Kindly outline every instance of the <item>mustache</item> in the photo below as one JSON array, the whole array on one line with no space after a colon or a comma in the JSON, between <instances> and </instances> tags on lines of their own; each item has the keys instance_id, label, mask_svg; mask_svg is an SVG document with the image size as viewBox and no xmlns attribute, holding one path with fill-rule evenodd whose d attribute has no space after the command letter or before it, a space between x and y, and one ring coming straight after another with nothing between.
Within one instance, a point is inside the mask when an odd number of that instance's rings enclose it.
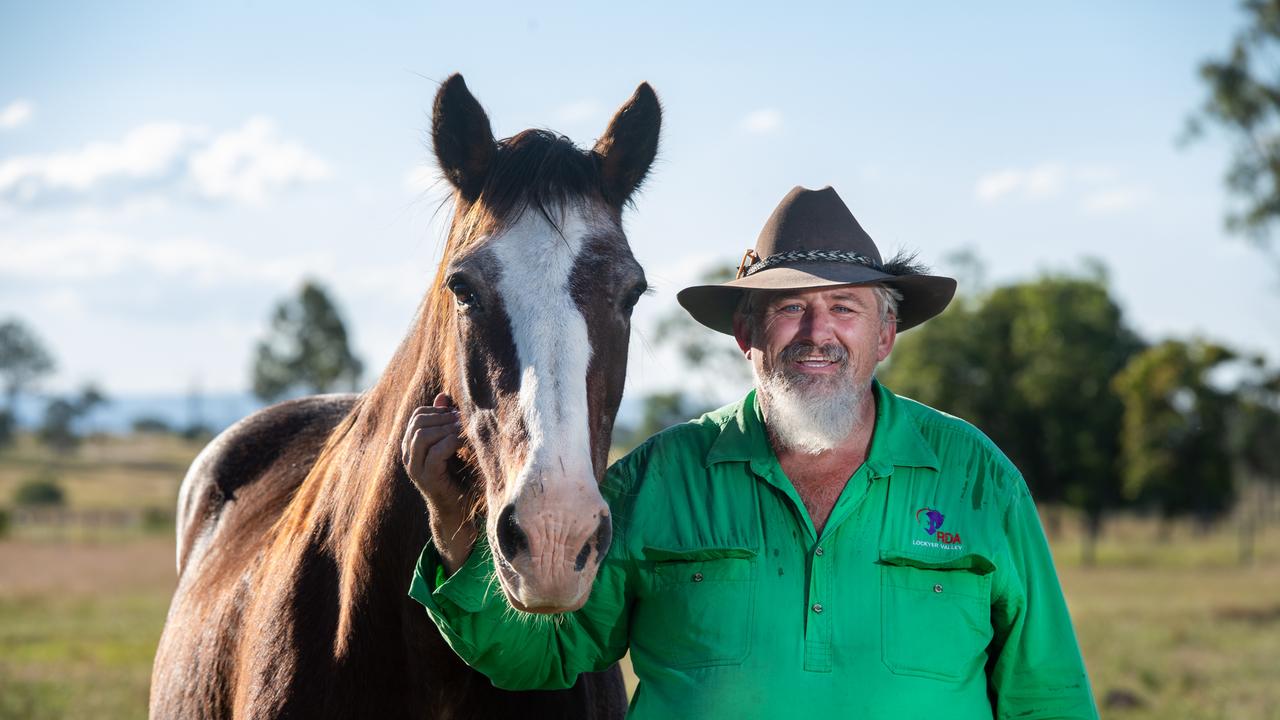
<instances>
[{"instance_id":1,"label":"mustache","mask_svg":"<svg viewBox=\"0 0 1280 720\"><path fill-rule=\"evenodd\" d=\"M836 344L827 344L819 346L809 342L798 342L786 346L779 354L779 359L784 363L794 362L804 358L817 356L826 361L843 364L847 362L848 354L844 348Z\"/></svg>"}]
</instances>

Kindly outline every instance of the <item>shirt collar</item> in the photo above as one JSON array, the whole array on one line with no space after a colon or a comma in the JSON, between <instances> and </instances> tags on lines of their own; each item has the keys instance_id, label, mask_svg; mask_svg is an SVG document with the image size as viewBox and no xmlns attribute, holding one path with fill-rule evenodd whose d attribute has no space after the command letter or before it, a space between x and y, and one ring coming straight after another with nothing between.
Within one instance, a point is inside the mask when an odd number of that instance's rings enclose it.
<instances>
[{"instance_id":1,"label":"shirt collar","mask_svg":"<svg viewBox=\"0 0 1280 720\"><path fill-rule=\"evenodd\" d=\"M872 383L877 400L875 425L866 463L874 475L881 477L891 474L893 467L926 467L938 470L940 466L937 456L924 440L911 418L903 400L890 391L873 378ZM754 389L733 409L707 453L704 464L708 467L721 462L777 463L776 457L766 437L763 420L757 403L757 393Z\"/></svg>"}]
</instances>

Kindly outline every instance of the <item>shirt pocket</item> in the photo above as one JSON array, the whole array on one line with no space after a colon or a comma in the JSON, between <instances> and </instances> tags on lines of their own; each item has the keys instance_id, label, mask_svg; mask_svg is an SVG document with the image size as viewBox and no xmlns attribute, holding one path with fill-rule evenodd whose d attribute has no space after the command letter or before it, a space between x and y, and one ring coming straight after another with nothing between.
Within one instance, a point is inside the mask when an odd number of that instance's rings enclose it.
<instances>
[{"instance_id":1,"label":"shirt pocket","mask_svg":"<svg viewBox=\"0 0 1280 720\"><path fill-rule=\"evenodd\" d=\"M990 618L991 574L995 567L987 556L973 553L946 558L893 550L881 550L880 555L882 634L882 660L894 674L929 678L954 682L969 678L985 665L987 648L993 636Z\"/></svg>"},{"instance_id":2,"label":"shirt pocket","mask_svg":"<svg viewBox=\"0 0 1280 720\"><path fill-rule=\"evenodd\" d=\"M640 630L643 636L633 639L633 644L641 644L667 668L692 668L741 664L750 651L756 596L757 563L755 550L741 547L720 547L677 550L647 547L643 550L645 560L652 562L653 591L649 596L637 604L632 622L633 631Z\"/></svg>"}]
</instances>

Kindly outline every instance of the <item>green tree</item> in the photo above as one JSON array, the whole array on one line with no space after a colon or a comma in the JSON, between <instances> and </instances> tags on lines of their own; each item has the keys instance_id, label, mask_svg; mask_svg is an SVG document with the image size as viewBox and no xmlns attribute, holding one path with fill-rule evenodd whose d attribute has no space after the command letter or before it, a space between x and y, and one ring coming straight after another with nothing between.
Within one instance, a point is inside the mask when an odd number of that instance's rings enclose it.
<instances>
[{"instance_id":1,"label":"green tree","mask_svg":"<svg viewBox=\"0 0 1280 720\"><path fill-rule=\"evenodd\" d=\"M654 330L653 339L655 344L673 348L685 363L686 377L704 403L713 404L730 392L744 391L752 385L752 374L750 366L732 339L712 332L692 318L682 307L677 307L658 318ZM719 284L733 279L737 273L733 267L714 266L705 270L699 277L698 284Z\"/></svg>"},{"instance_id":2,"label":"green tree","mask_svg":"<svg viewBox=\"0 0 1280 720\"><path fill-rule=\"evenodd\" d=\"M982 297L961 297L945 314L901 337L881 377L891 389L969 420L987 433L1021 470L1039 502L1068 504L1082 510L1086 526L1085 560L1090 563L1105 511L1120 503L1119 436L1124 407L1109 386L1113 377L1143 345L1129 328L1108 289L1105 273L1097 266L1080 275L1048 275L1034 281L996 288ZM1058 516L1049 514L1050 531L1057 533Z\"/></svg>"},{"instance_id":3,"label":"green tree","mask_svg":"<svg viewBox=\"0 0 1280 720\"><path fill-rule=\"evenodd\" d=\"M1136 356L1113 382L1125 406L1123 429L1124 490L1127 497L1158 510L1165 519L1192 513L1205 525L1229 509L1235 496L1228 423L1234 405L1234 393L1214 387L1209 378L1213 372L1236 357L1232 350L1204 341L1167 340Z\"/></svg>"},{"instance_id":4,"label":"green tree","mask_svg":"<svg viewBox=\"0 0 1280 720\"><path fill-rule=\"evenodd\" d=\"M642 400L642 417L635 427L620 427L615 431L612 444L615 456L629 451L654 434L672 426L699 416L711 408L697 404L680 391L647 394Z\"/></svg>"},{"instance_id":5,"label":"green tree","mask_svg":"<svg viewBox=\"0 0 1280 720\"><path fill-rule=\"evenodd\" d=\"M15 317L0 323L0 382L3 386L6 405L0 412L0 446L11 442L16 425L16 407L18 396L23 392L32 388L43 377L54 371L54 361L37 336Z\"/></svg>"},{"instance_id":6,"label":"green tree","mask_svg":"<svg viewBox=\"0 0 1280 720\"><path fill-rule=\"evenodd\" d=\"M1280 484L1280 370L1268 370L1263 357L1250 358L1253 372L1245 378L1237 392L1237 402L1232 444L1245 472L1262 479L1272 485Z\"/></svg>"},{"instance_id":7,"label":"green tree","mask_svg":"<svg viewBox=\"0 0 1280 720\"><path fill-rule=\"evenodd\" d=\"M1234 152L1225 178L1227 187L1238 203L1227 215L1227 227L1246 236L1261 246L1269 246L1271 225L1280 217L1280 66L1275 61L1280 49L1280 0L1247 0L1242 4L1248 23L1235 37L1226 56L1202 63L1198 71L1208 89L1208 96L1199 110L1188 122L1188 137L1199 137L1206 122L1222 127L1234 140Z\"/></svg>"},{"instance_id":8,"label":"green tree","mask_svg":"<svg viewBox=\"0 0 1280 720\"><path fill-rule=\"evenodd\" d=\"M1277 492L1280 488L1280 370L1269 369L1263 356L1255 356L1247 360L1247 368L1235 393L1235 403L1230 424L1230 448L1235 461L1239 498L1236 512L1239 523L1239 560L1243 565L1253 560L1256 536L1259 529L1269 524L1275 511Z\"/></svg>"},{"instance_id":9,"label":"green tree","mask_svg":"<svg viewBox=\"0 0 1280 720\"><path fill-rule=\"evenodd\" d=\"M104 393L93 384L87 384L75 395L68 397L55 397L48 402L42 422L37 435L42 442L54 449L63 452L73 451L80 442L80 434L76 426L78 422L91 413L95 408L108 402Z\"/></svg>"},{"instance_id":10,"label":"green tree","mask_svg":"<svg viewBox=\"0 0 1280 720\"><path fill-rule=\"evenodd\" d=\"M322 393L342 389L357 390L363 363L352 353L347 329L326 290L318 282L307 280L303 285L297 297L281 301L273 312L267 336L257 344L252 371L252 384L255 395L266 401L273 401L293 391Z\"/></svg>"}]
</instances>

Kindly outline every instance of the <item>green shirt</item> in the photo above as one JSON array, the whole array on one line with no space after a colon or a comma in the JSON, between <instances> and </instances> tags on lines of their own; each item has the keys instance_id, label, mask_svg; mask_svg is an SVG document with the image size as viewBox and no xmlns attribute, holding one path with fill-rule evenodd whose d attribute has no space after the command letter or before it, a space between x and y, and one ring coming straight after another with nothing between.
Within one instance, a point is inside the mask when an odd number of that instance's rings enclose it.
<instances>
[{"instance_id":1,"label":"green shirt","mask_svg":"<svg viewBox=\"0 0 1280 720\"><path fill-rule=\"evenodd\" d=\"M754 395L655 436L610 468L601 487L613 516L614 540L585 607L562 617L515 616L495 580L489 548L482 538L464 566L446 580L434 547L425 549L410 589L460 656L503 689L569 688L580 672L604 669L629 650L639 683L629 710L634 718L1097 718L1092 694L1036 508L1019 472L989 439L966 422L893 394L876 382L876 421L867 459L848 480L820 537L766 439Z\"/></svg>"}]
</instances>

